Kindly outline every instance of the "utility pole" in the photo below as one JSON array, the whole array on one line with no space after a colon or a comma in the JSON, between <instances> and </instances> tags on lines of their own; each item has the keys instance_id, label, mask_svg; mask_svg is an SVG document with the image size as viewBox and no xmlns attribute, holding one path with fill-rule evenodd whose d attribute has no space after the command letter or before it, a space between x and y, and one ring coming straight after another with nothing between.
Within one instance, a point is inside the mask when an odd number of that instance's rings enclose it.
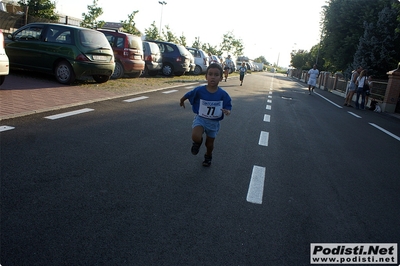
<instances>
[{"instance_id":1,"label":"utility pole","mask_svg":"<svg viewBox=\"0 0 400 266\"><path fill-rule=\"evenodd\" d=\"M162 20L163 10L163 6L167 4L167 2L163 1L159 1L159 4L163 5L162 6L161 11L160 26L159 32L159 36L161 39L161 34Z\"/></svg>"}]
</instances>

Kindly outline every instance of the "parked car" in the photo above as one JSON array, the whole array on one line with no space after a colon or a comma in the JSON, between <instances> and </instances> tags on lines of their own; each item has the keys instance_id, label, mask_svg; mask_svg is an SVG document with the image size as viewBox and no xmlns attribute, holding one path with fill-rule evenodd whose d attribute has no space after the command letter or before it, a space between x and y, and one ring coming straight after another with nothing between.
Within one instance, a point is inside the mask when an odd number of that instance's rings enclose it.
<instances>
[{"instance_id":1,"label":"parked car","mask_svg":"<svg viewBox=\"0 0 400 266\"><path fill-rule=\"evenodd\" d=\"M147 75L154 76L158 74L162 67L162 56L158 45L152 42L144 41L142 42L144 55L145 67L144 74Z\"/></svg>"},{"instance_id":2,"label":"parked car","mask_svg":"<svg viewBox=\"0 0 400 266\"><path fill-rule=\"evenodd\" d=\"M179 76L183 75L186 72L190 71L190 53L185 47L171 42L157 41L150 41L156 43L159 47L162 55L163 61L163 65L161 71L165 76L170 76L174 75Z\"/></svg>"},{"instance_id":3,"label":"parked car","mask_svg":"<svg viewBox=\"0 0 400 266\"><path fill-rule=\"evenodd\" d=\"M0 28L0 85L2 85L5 79L5 76L9 74L9 60L4 48L5 44L4 37L2 30Z\"/></svg>"},{"instance_id":4,"label":"parked car","mask_svg":"<svg viewBox=\"0 0 400 266\"><path fill-rule=\"evenodd\" d=\"M145 65L143 53L143 47L141 38L137 36L127 33L121 32L117 30L113 29L98 29L98 31L102 32L106 37L110 44L113 50L115 59L115 68L111 78L115 79L120 78L125 74L131 77L139 77L145 69Z\"/></svg>"},{"instance_id":5,"label":"parked car","mask_svg":"<svg viewBox=\"0 0 400 266\"><path fill-rule=\"evenodd\" d=\"M206 72L207 68L209 64L207 55L203 50L189 47L186 47L187 50L194 56L195 62L195 68L193 72L194 75L198 75Z\"/></svg>"},{"instance_id":6,"label":"parked car","mask_svg":"<svg viewBox=\"0 0 400 266\"><path fill-rule=\"evenodd\" d=\"M72 83L76 79L80 79L86 76L92 76L95 81L99 83L103 83L109 80L113 72L115 66L113 53L111 47L104 34L94 30L68 25L49 23L31 23L8 35L5 48L9 59L11 68L19 68L49 73L54 75L59 83L66 84Z\"/></svg>"},{"instance_id":7,"label":"parked car","mask_svg":"<svg viewBox=\"0 0 400 266\"><path fill-rule=\"evenodd\" d=\"M211 55L212 59L211 63L217 63L222 66L222 59L220 58L216 55L212 55L212 57Z\"/></svg>"},{"instance_id":8,"label":"parked car","mask_svg":"<svg viewBox=\"0 0 400 266\"><path fill-rule=\"evenodd\" d=\"M196 65L195 63L195 59L193 55L189 52L189 55L188 53L190 60L190 64L189 71L186 73L193 73L195 69Z\"/></svg>"}]
</instances>

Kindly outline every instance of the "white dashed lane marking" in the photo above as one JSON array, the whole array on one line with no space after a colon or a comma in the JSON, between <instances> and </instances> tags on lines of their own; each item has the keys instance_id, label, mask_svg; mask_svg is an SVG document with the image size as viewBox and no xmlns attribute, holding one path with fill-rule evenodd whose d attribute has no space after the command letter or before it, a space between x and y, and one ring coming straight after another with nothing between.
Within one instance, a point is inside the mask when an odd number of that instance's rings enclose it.
<instances>
[{"instance_id":1,"label":"white dashed lane marking","mask_svg":"<svg viewBox=\"0 0 400 266\"><path fill-rule=\"evenodd\" d=\"M169 90L171 91L165 91L161 93L167 94L176 92L179 90Z\"/></svg>"},{"instance_id":2,"label":"white dashed lane marking","mask_svg":"<svg viewBox=\"0 0 400 266\"><path fill-rule=\"evenodd\" d=\"M348 111L348 113L358 118L361 118L361 116L359 116L356 114L352 112Z\"/></svg>"},{"instance_id":3,"label":"white dashed lane marking","mask_svg":"<svg viewBox=\"0 0 400 266\"><path fill-rule=\"evenodd\" d=\"M133 102L146 99L150 97L144 96L140 96L142 97L138 97L130 99L124 100L124 102Z\"/></svg>"},{"instance_id":4,"label":"white dashed lane marking","mask_svg":"<svg viewBox=\"0 0 400 266\"><path fill-rule=\"evenodd\" d=\"M253 168L250 182L247 195L247 201L253 203L258 204L262 204L262 201L264 188L265 172L266 168L254 165Z\"/></svg>"},{"instance_id":5,"label":"white dashed lane marking","mask_svg":"<svg viewBox=\"0 0 400 266\"><path fill-rule=\"evenodd\" d=\"M263 121L266 122L270 122L270 115L265 114L264 117Z\"/></svg>"},{"instance_id":6,"label":"white dashed lane marking","mask_svg":"<svg viewBox=\"0 0 400 266\"><path fill-rule=\"evenodd\" d=\"M392 137L399 141L400 141L400 137L380 127L373 123L368 123L372 126L378 129Z\"/></svg>"},{"instance_id":7,"label":"white dashed lane marking","mask_svg":"<svg viewBox=\"0 0 400 266\"><path fill-rule=\"evenodd\" d=\"M11 130L15 129L15 127L9 126L3 125L5 126L0 126L0 132Z\"/></svg>"},{"instance_id":8,"label":"white dashed lane marking","mask_svg":"<svg viewBox=\"0 0 400 266\"><path fill-rule=\"evenodd\" d=\"M68 112L55 115L44 117L47 119L53 120L61 118L65 118L66 117L71 116L88 112L93 111L94 111L94 109L86 108L78 110L69 112Z\"/></svg>"},{"instance_id":9,"label":"white dashed lane marking","mask_svg":"<svg viewBox=\"0 0 400 266\"><path fill-rule=\"evenodd\" d=\"M258 144L262 146L268 146L269 134L269 132L263 131L261 131Z\"/></svg>"},{"instance_id":10,"label":"white dashed lane marking","mask_svg":"<svg viewBox=\"0 0 400 266\"><path fill-rule=\"evenodd\" d=\"M322 98L335 106L341 109L343 108L343 107L339 105L328 99L320 94L316 92L314 92L312 93Z\"/></svg>"}]
</instances>

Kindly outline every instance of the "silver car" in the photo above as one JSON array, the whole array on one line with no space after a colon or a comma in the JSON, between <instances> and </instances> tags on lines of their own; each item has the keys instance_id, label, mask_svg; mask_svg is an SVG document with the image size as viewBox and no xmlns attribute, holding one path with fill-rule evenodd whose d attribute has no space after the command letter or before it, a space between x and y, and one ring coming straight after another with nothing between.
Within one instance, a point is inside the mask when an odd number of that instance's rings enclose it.
<instances>
[{"instance_id":1,"label":"silver car","mask_svg":"<svg viewBox=\"0 0 400 266\"><path fill-rule=\"evenodd\" d=\"M190 47L186 47L186 48L193 56L195 60L195 67L192 74L197 75L207 72L206 71L209 64L207 55L203 50Z\"/></svg>"},{"instance_id":2,"label":"silver car","mask_svg":"<svg viewBox=\"0 0 400 266\"><path fill-rule=\"evenodd\" d=\"M145 75L156 76L161 69L162 67L162 55L161 53L158 45L152 42L143 41L142 43L143 45L143 49L145 65L145 69L143 75Z\"/></svg>"},{"instance_id":3,"label":"silver car","mask_svg":"<svg viewBox=\"0 0 400 266\"><path fill-rule=\"evenodd\" d=\"M4 37L2 30L0 28L0 85L2 85L5 79L5 76L9 74L9 60L4 48L5 44Z\"/></svg>"}]
</instances>

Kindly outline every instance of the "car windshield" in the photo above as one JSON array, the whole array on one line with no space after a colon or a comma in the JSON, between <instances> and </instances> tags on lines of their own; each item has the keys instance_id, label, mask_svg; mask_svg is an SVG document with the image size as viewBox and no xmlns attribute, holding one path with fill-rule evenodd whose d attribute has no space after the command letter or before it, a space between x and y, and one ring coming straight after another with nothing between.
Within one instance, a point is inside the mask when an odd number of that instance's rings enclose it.
<instances>
[{"instance_id":1,"label":"car windshield","mask_svg":"<svg viewBox=\"0 0 400 266\"><path fill-rule=\"evenodd\" d=\"M107 39L106 39L104 34L100 32L92 30L80 30L79 32L79 36L80 42L83 46L93 48L109 48L110 46Z\"/></svg>"}]
</instances>

